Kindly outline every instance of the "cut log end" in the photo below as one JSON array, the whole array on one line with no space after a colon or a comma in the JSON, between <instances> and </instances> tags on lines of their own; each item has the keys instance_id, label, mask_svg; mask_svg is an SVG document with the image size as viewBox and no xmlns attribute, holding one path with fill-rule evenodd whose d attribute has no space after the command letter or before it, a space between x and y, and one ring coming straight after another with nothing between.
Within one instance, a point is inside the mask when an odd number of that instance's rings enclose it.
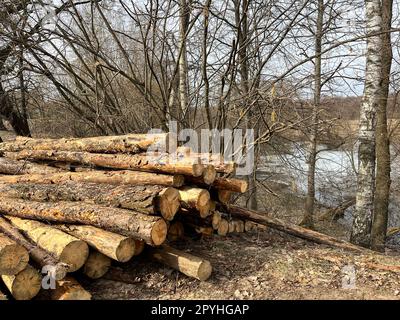
<instances>
[{"instance_id":1,"label":"cut log end","mask_svg":"<svg viewBox=\"0 0 400 320\"><path fill-rule=\"evenodd\" d=\"M174 175L173 178L172 186L175 187L180 187L184 185L184 180L185 180L183 175Z\"/></svg>"},{"instance_id":2,"label":"cut log end","mask_svg":"<svg viewBox=\"0 0 400 320\"><path fill-rule=\"evenodd\" d=\"M99 252L95 251L94 251L90 253L88 258L83 268L83 273L88 277L92 279L98 279L104 276L108 271L111 265L111 259L108 257Z\"/></svg>"},{"instance_id":3,"label":"cut log end","mask_svg":"<svg viewBox=\"0 0 400 320\"><path fill-rule=\"evenodd\" d=\"M168 227L165 221L161 219L156 222L155 222L151 231L151 238L154 245L157 246L161 245L166 239L168 231Z\"/></svg>"},{"instance_id":4,"label":"cut log end","mask_svg":"<svg viewBox=\"0 0 400 320\"><path fill-rule=\"evenodd\" d=\"M57 282L57 286L55 290L52 290L51 299L54 300L91 300L91 294L82 287L76 280L71 277L66 278Z\"/></svg>"},{"instance_id":5,"label":"cut log end","mask_svg":"<svg viewBox=\"0 0 400 320\"><path fill-rule=\"evenodd\" d=\"M17 244L5 237L0 235L1 236L0 240L5 239L8 243L4 245L0 249L0 274L7 275L14 275L22 271L27 265L29 260L29 256L28 252L25 248L18 244Z\"/></svg>"},{"instance_id":6,"label":"cut log end","mask_svg":"<svg viewBox=\"0 0 400 320\"><path fill-rule=\"evenodd\" d=\"M126 262L130 260L134 255L136 251L136 242L134 239L130 238L124 238L120 243L116 250L116 255L117 261L122 262Z\"/></svg>"},{"instance_id":7,"label":"cut log end","mask_svg":"<svg viewBox=\"0 0 400 320\"><path fill-rule=\"evenodd\" d=\"M38 271L32 267L28 265L24 270L13 276L3 275L2 278L5 284L14 298L17 300L29 300L36 296L39 292L41 288L41 277Z\"/></svg>"},{"instance_id":8,"label":"cut log end","mask_svg":"<svg viewBox=\"0 0 400 320\"><path fill-rule=\"evenodd\" d=\"M172 221L178 211L180 207L180 198L179 191L173 188L167 188L160 193L159 200L159 209L161 214L164 218L164 219L168 221Z\"/></svg>"},{"instance_id":9,"label":"cut log end","mask_svg":"<svg viewBox=\"0 0 400 320\"><path fill-rule=\"evenodd\" d=\"M204 170L203 175L203 179L204 183L210 185L214 182L216 178L217 172L214 166L212 165L207 165Z\"/></svg>"},{"instance_id":10,"label":"cut log end","mask_svg":"<svg viewBox=\"0 0 400 320\"><path fill-rule=\"evenodd\" d=\"M229 222L225 219L221 219L220 223L219 224L218 229L217 231L218 235L222 236L226 236L229 230Z\"/></svg>"},{"instance_id":11,"label":"cut log end","mask_svg":"<svg viewBox=\"0 0 400 320\"><path fill-rule=\"evenodd\" d=\"M193 163L192 168L193 173L192 173L194 177L198 177L202 176L205 170L205 167L201 164L194 164Z\"/></svg>"},{"instance_id":12,"label":"cut log end","mask_svg":"<svg viewBox=\"0 0 400 320\"><path fill-rule=\"evenodd\" d=\"M184 227L183 223L179 221L174 221L176 222L171 223L170 227L169 227L167 239L172 242L181 239L184 235Z\"/></svg>"},{"instance_id":13,"label":"cut log end","mask_svg":"<svg viewBox=\"0 0 400 320\"><path fill-rule=\"evenodd\" d=\"M210 262L206 260L204 260L200 265L198 269L198 271L197 278L201 281L206 281L211 275L212 271L212 267Z\"/></svg>"},{"instance_id":14,"label":"cut log end","mask_svg":"<svg viewBox=\"0 0 400 320\"><path fill-rule=\"evenodd\" d=\"M89 250L88 246L85 242L80 240L75 240L77 241L73 241L67 245L60 256L60 260L69 265L69 272L73 272L76 271L82 267L87 259L89 254Z\"/></svg>"}]
</instances>

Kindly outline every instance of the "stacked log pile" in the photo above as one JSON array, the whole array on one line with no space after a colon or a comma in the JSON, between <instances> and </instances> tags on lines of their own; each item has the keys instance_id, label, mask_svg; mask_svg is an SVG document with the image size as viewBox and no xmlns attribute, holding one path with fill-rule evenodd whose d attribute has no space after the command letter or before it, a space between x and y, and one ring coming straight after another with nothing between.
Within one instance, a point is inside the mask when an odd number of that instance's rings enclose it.
<instances>
[{"instance_id":1,"label":"stacked log pile","mask_svg":"<svg viewBox=\"0 0 400 320\"><path fill-rule=\"evenodd\" d=\"M225 163L220 155L194 153L180 147L173 155L164 151L148 152L155 146L160 146L167 150L169 134L133 134L120 136L62 139L37 139L18 137L15 141L0 143L0 275L9 296L18 299L33 299L43 286L44 269L57 284L51 295L51 299L90 299L90 295L70 274L77 271L94 280L105 275L114 261L125 263L143 252L150 258L177 270L188 276L204 281L210 277L212 270L210 261L173 248L173 242L194 234L204 236L224 236L232 232L244 232L253 229L257 224L242 218L243 214L239 212L239 219L229 212L229 204L233 193L244 193L247 189L247 182L232 177L235 172L235 163Z\"/></svg>"}]
</instances>

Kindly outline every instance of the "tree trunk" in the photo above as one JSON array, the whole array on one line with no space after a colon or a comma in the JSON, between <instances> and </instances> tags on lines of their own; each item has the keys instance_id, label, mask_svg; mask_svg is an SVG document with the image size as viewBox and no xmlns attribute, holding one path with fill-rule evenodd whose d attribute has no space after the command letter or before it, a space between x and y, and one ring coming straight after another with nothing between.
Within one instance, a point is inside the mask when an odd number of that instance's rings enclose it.
<instances>
[{"instance_id":1,"label":"tree trunk","mask_svg":"<svg viewBox=\"0 0 400 320\"><path fill-rule=\"evenodd\" d=\"M382 80L381 87L381 94L377 109L376 146L377 167L376 178L376 186L374 204L374 214L371 232L371 243L372 249L379 251L384 251L388 220L388 211L391 181L390 174L391 169L390 148L390 144L388 135L387 120L387 104L389 92L390 76L392 60L392 52L391 35L390 31L392 22L392 12L393 0L382 0L382 32L383 30L382 39L383 45L381 53L382 64L381 73Z\"/></svg>"},{"instance_id":2,"label":"tree trunk","mask_svg":"<svg viewBox=\"0 0 400 320\"><path fill-rule=\"evenodd\" d=\"M30 300L36 296L39 292L41 288L41 277L38 271L29 265L27 267L16 275L2 275L1 277L6 286L13 297L17 300Z\"/></svg>"},{"instance_id":3,"label":"tree trunk","mask_svg":"<svg viewBox=\"0 0 400 320\"><path fill-rule=\"evenodd\" d=\"M61 169L51 167L34 163L27 161L20 161L8 159L0 157L0 173L5 174L13 175L34 174L45 174L63 172L63 170Z\"/></svg>"},{"instance_id":4,"label":"tree trunk","mask_svg":"<svg viewBox=\"0 0 400 320\"><path fill-rule=\"evenodd\" d=\"M144 172L130 171L91 171L89 172L66 172L43 175L41 174L29 174L18 176L0 176L0 183L27 183L50 184L59 184L72 181L75 182L81 182L105 184L120 185L157 185L179 187L183 185L184 181L184 177L180 175L167 175Z\"/></svg>"},{"instance_id":5,"label":"tree trunk","mask_svg":"<svg viewBox=\"0 0 400 320\"><path fill-rule=\"evenodd\" d=\"M164 220L160 217L144 215L135 211L91 205L78 202L69 202L45 203L15 199L4 198L0 198L0 212L9 215L27 219L40 220L46 220L50 222L55 222L90 225L127 236L144 240L150 245L160 245L165 241L167 233L167 226Z\"/></svg>"},{"instance_id":6,"label":"tree trunk","mask_svg":"<svg viewBox=\"0 0 400 320\"><path fill-rule=\"evenodd\" d=\"M21 219L17 217L5 216L11 223L28 237L32 241L40 247L54 255L59 260L68 265L68 272L73 272L78 270L84 265L89 253L89 249L86 243L83 241L46 224L36 221Z\"/></svg>"},{"instance_id":7,"label":"tree trunk","mask_svg":"<svg viewBox=\"0 0 400 320\"><path fill-rule=\"evenodd\" d=\"M165 147L167 146L168 138L168 134L128 134L130 135L112 136L106 136L83 138L42 139L34 139L22 137L17 137L15 141L2 143L0 146L0 151L8 151L12 152L24 150L48 150L71 151L75 151L101 153L139 153L145 151L149 148L158 145Z\"/></svg>"},{"instance_id":8,"label":"tree trunk","mask_svg":"<svg viewBox=\"0 0 400 320\"><path fill-rule=\"evenodd\" d=\"M229 206L226 210L231 216L243 220L248 220L274 229L304 239L314 242L347 250L350 250L358 252L366 252L366 249L321 233L293 224L285 222L276 218L268 217L267 213L263 213L242 208L235 206Z\"/></svg>"},{"instance_id":9,"label":"tree trunk","mask_svg":"<svg viewBox=\"0 0 400 320\"><path fill-rule=\"evenodd\" d=\"M35 263L42 268L46 266L51 268L50 272L55 279L59 280L63 279L66 275L69 268L67 264L60 262L47 251L42 248L36 244L30 241L28 241L22 233L5 219L0 216L0 232L6 235L17 243L22 246L28 251L30 256Z\"/></svg>"},{"instance_id":10,"label":"tree trunk","mask_svg":"<svg viewBox=\"0 0 400 320\"><path fill-rule=\"evenodd\" d=\"M134 256L136 247L134 239L87 225L54 225L59 229L85 242L101 253L119 262L127 262Z\"/></svg>"},{"instance_id":11,"label":"tree trunk","mask_svg":"<svg viewBox=\"0 0 400 320\"><path fill-rule=\"evenodd\" d=\"M374 202L375 178L375 141L376 119L376 111L379 104L380 97L382 60L381 62L382 38L380 34L382 21L381 16L381 8L379 0L366 0L367 37L367 52L366 75L363 101L360 110L360 121L358 143L359 143L358 152L358 174L356 203L351 236L352 243L366 247L370 247L371 223L373 218Z\"/></svg>"},{"instance_id":12,"label":"tree trunk","mask_svg":"<svg viewBox=\"0 0 400 320\"><path fill-rule=\"evenodd\" d=\"M195 278L201 281L207 280L210 276L212 271L212 267L209 261L192 255L182 251L172 248L165 245L159 248L154 248L150 250L151 257L160 262L174 269L179 271L187 276Z\"/></svg>"},{"instance_id":13,"label":"tree trunk","mask_svg":"<svg viewBox=\"0 0 400 320\"><path fill-rule=\"evenodd\" d=\"M123 154L100 154L84 152L63 151L49 150L23 150L18 152L5 152L6 157L16 160L26 159L41 160L49 160L67 162L99 167L117 169L122 169L173 174L180 174L198 177L203 175L204 168L202 164L193 164L174 162L170 162L170 158L169 154L163 154L159 156L150 156L146 154L127 155ZM215 169L213 177L211 172L207 172L207 178L211 179L215 178Z\"/></svg>"},{"instance_id":14,"label":"tree trunk","mask_svg":"<svg viewBox=\"0 0 400 320\"><path fill-rule=\"evenodd\" d=\"M315 176L317 149L318 119L318 115L320 106L321 92L321 62L322 58L321 54L322 50L322 46L324 6L324 0L318 0L317 21L315 37L315 50L314 73L314 104L312 110L312 118L310 142L308 158L308 177L307 192L304 216L301 225L308 228L313 228L314 226L313 218L314 214L315 196Z\"/></svg>"},{"instance_id":15,"label":"tree trunk","mask_svg":"<svg viewBox=\"0 0 400 320\"><path fill-rule=\"evenodd\" d=\"M14 275L18 273L24 269L27 265L29 260L29 256L28 252L24 247L12 240L12 239L1 233L0 234L0 275Z\"/></svg>"},{"instance_id":16,"label":"tree trunk","mask_svg":"<svg viewBox=\"0 0 400 320\"><path fill-rule=\"evenodd\" d=\"M88 258L83 267L83 273L88 277L92 279L98 279L104 276L108 271L111 265L111 259L108 257L97 251L91 251Z\"/></svg>"},{"instance_id":17,"label":"tree trunk","mask_svg":"<svg viewBox=\"0 0 400 320\"><path fill-rule=\"evenodd\" d=\"M129 209L137 211L144 214L153 215L161 214L166 220L171 221L179 209L180 205L180 196L178 190L169 187L167 188L160 186L129 186L123 185L119 186L104 184L84 183L69 182L58 185L48 184L0 184L0 194L9 198L16 198L37 201L47 201L56 202L61 200L68 201L79 201L106 206Z\"/></svg>"}]
</instances>

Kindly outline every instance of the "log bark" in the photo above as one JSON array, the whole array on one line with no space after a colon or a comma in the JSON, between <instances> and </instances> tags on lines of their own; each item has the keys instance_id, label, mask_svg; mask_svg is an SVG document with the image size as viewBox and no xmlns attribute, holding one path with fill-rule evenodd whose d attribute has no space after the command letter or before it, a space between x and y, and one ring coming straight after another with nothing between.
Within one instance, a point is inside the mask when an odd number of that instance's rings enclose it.
<instances>
[{"instance_id":1,"label":"log bark","mask_svg":"<svg viewBox=\"0 0 400 320\"><path fill-rule=\"evenodd\" d=\"M4 234L0 233L0 275L14 275L18 273L24 269L27 265L29 260L29 255L27 250L22 246L14 241L10 238Z\"/></svg>"},{"instance_id":2,"label":"log bark","mask_svg":"<svg viewBox=\"0 0 400 320\"><path fill-rule=\"evenodd\" d=\"M152 245L160 245L165 241L167 233L167 226L164 220L159 217L146 215L130 210L111 208L77 202L69 202L63 201L56 203L46 203L6 198L0 198L0 212L9 215L27 219L40 220L44 220L63 223L91 225L96 227L127 236L141 239Z\"/></svg>"},{"instance_id":3,"label":"log bark","mask_svg":"<svg viewBox=\"0 0 400 320\"><path fill-rule=\"evenodd\" d=\"M248 185L247 181L238 179L231 178L231 179L219 177L217 177L211 185L213 187L217 189L227 190L228 191L240 193L244 193L248 190ZM190 177L186 177L186 180L191 183L197 185L201 187L209 187L203 180L202 178Z\"/></svg>"},{"instance_id":4,"label":"log bark","mask_svg":"<svg viewBox=\"0 0 400 320\"><path fill-rule=\"evenodd\" d=\"M51 295L51 300L91 300L91 294L82 287L75 279L69 276L62 280L58 281L57 282L56 290L52 290Z\"/></svg>"},{"instance_id":5,"label":"log bark","mask_svg":"<svg viewBox=\"0 0 400 320\"><path fill-rule=\"evenodd\" d=\"M194 209L198 211L201 217L205 218L209 215L210 211L210 195L208 191L204 189L188 187L183 187L179 192L181 200L181 204L183 208L190 210L190 209Z\"/></svg>"},{"instance_id":6,"label":"log bark","mask_svg":"<svg viewBox=\"0 0 400 320\"><path fill-rule=\"evenodd\" d=\"M146 154L127 155L125 154L102 154L83 152L62 151L48 150L25 150L17 152L5 152L6 157L15 160L27 159L38 160L50 160L74 163L79 163L79 164L106 168L130 170L151 172L171 174L179 174L197 177L202 176L204 169L203 165L199 164L193 164L171 161L169 154L165 154L154 156ZM213 167L209 166L205 173L208 181L213 181L216 173Z\"/></svg>"},{"instance_id":7,"label":"log bark","mask_svg":"<svg viewBox=\"0 0 400 320\"><path fill-rule=\"evenodd\" d=\"M5 174L13 175L34 174L46 174L53 173L62 172L63 170L56 168L38 164L32 163L28 161L20 161L8 159L0 157L0 173Z\"/></svg>"},{"instance_id":8,"label":"log bark","mask_svg":"<svg viewBox=\"0 0 400 320\"><path fill-rule=\"evenodd\" d=\"M89 253L89 249L86 243L79 239L46 224L37 221L22 219L17 217L7 216L6 217L14 226L20 230L32 241L42 248L51 253L60 261L66 263L69 267L67 272L73 272L78 270L84 265Z\"/></svg>"},{"instance_id":9,"label":"log bark","mask_svg":"<svg viewBox=\"0 0 400 320\"><path fill-rule=\"evenodd\" d=\"M289 223L288 223L276 218L268 217L266 213L255 211L234 206L228 206L227 211L234 217L251 221L294 236L317 243L335 247L342 249L355 251L358 252L364 252L368 251L367 249L354 245L350 243L324 234Z\"/></svg>"},{"instance_id":10,"label":"log bark","mask_svg":"<svg viewBox=\"0 0 400 320\"><path fill-rule=\"evenodd\" d=\"M4 283L13 297L17 300L30 300L36 296L39 292L41 288L41 277L38 271L29 265L27 265L25 269L15 275L2 275L1 277Z\"/></svg>"},{"instance_id":11,"label":"log bark","mask_svg":"<svg viewBox=\"0 0 400 320\"><path fill-rule=\"evenodd\" d=\"M134 256L136 249L135 239L107 231L92 226L84 225L54 225L59 229L85 242L98 251L110 258L120 262L127 262Z\"/></svg>"},{"instance_id":12,"label":"log bark","mask_svg":"<svg viewBox=\"0 0 400 320\"><path fill-rule=\"evenodd\" d=\"M135 242L135 249L134 256L138 256L139 255L144 251L145 247L145 242L141 240L135 239L134 238Z\"/></svg>"},{"instance_id":13,"label":"log bark","mask_svg":"<svg viewBox=\"0 0 400 320\"><path fill-rule=\"evenodd\" d=\"M39 174L30 174L18 176L0 176L0 182L7 183L28 183L51 184L58 184L72 181L75 182L81 182L107 184L118 185L158 185L176 187L182 186L184 182L184 177L180 175L167 175L143 172L129 171L93 171L89 172L70 172L54 173L45 175Z\"/></svg>"},{"instance_id":14,"label":"log bark","mask_svg":"<svg viewBox=\"0 0 400 320\"><path fill-rule=\"evenodd\" d=\"M98 279L104 276L108 271L111 265L111 259L105 255L97 251L94 251L90 252L89 256L83 267L83 273L88 277L92 279Z\"/></svg>"},{"instance_id":15,"label":"log bark","mask_svg":"<svg viewBox=\"0 0 400 320\"><path fill-rule=\"evenodd\" d=\"M154 186L118 186L106 184L83 183L69 182L58 185L50 184L0 184L0 194L9 198L16 198L37 201L49 201L53 202L62 200L69 201L81 201L94 204L135 210L141 213L152 215L160 214L168 221L172 220L179 209L180 205L180 199L179 192L175 189L170 187Z\"/></svg>"},{"instance_id":16,"label":"log bark","mask_svg":"<svg viewBox=\"0 0 400 320\"><path fill-rule=\"evenodd\" d=\"M203 281L207 280L210 276L212 272L212 267L209 261L195 256L179 250L178 250L165 245L159 248L154 248L150 250L151 257L160 262L186 275L197 279Z\"/></svg>"},{"instance_id":17,"label":"log bark","mask_svg":"<svg viewBox=\"0 0 400 320\"><path fill-rule=\"evenodd\" d=\"M106 136L83 138L42 139L35 139L23 137L17 137L15 141L11 142L7 142L0 144L0 151L9 151L34 150L52 150L75 151L80 151L104 153L137 153L145 151L150 147L157 145L163 147L167 147L168 137L168 133L166 134L133 134L117 136Z\"/></svg>"},{"instance_id":18,"label":"log bark","mask_svg":"<svg viewBox=\"0 0 400 320\"><path fill-rule=\"evenodd\" d=\"M212 216L211 223L214 230L218 230L219 228L220 222L221 224L222 217L221 213L217 211L214 211Z\"/></svg>"},{"instance_id":19,"label":"log bark","mask_svg":"<svg viewBox=\"0 0 400 320\"><path fill-rule=\"evenodd\" d=\"M217 174L216 170L213 165L208 165L204 167L204 171L202 175L203 182L208 185L210 185L215 181Z\"/></svg>"},{"instance_id":20,"label":"log bark","mask_svg":"<svg viewBox=\"0 0 400 320\"><path fill-rule=\"evenodd\" d=\"M224 160L224 156L220 154L200 153L189 153L191 154L185 156L199 159L202 164L208 164L213 166L218 173L230 174L234 175L236 168L236 164L232 161L226 161Z\"/></svg>"},{"instance_id":21,"label":"log bark","mask_svg":"<svg viewBox=\"0 0 400 320\"><path fill-rule=\"evenodd\" d=\"M45 266L50 267L50 271L55 280L59 280L63 279L66 275L66 274L70 266L62 262L61 262L53 256L47 251L42 248L33 242L29 241L21 232L8 221L2 217L0 217L0 232L6 235L17 243L22 246L28 251L30 256L37 265L41 267L41 268Z\"/></svg>"}]
</instances>

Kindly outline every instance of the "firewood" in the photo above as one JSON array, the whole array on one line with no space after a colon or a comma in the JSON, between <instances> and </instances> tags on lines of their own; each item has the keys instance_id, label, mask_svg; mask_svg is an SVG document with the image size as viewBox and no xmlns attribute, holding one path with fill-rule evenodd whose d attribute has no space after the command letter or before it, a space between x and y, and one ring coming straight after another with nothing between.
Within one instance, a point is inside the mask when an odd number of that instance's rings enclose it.
<instances>
[{"instance_id":1,"label":"firewood","mask_svg":"<svg viewBox=\"0 0 400 320\"><path fill-rule=\"evenodd\" d=\"M68 272L73 272L81 268L87 259L89 253L89 249L86 243L79 239L46 224L36 221L18 218L19 217L5 216L14 226L20 230L31 240L41 247L54 255L59 260L69 265Z\"/></svg>"},{"instance_id":2,"label":"firewood","mask_svg":"<svg viewBox=\"0 0 400 320\"><path fill-rule=\"evenodd\" d=\"M202 164L209 164L213 166L218 173L230 174L234 174L236 169L236 164L232 161L226 161L224 160L224 156L220 154L202 153L190 153L187 157L195 158L199 158Z\"/></svg>"},{"instance_id":3,"label":"firewood","mask_svg":"<svg viewBox=\"0 0 400 320\"><path fill-rule=\"evenodd\" d=\"M58 184L71 181L78 182L99 183L103 184L124 185L157 185L179 187L183 185L184 181L184 177L181 175L167 175L152 173L135 171L131 171L101 171L79 172L67 172L47 174L46 175L38 174L29 174L17 176L0 176L0 182L7 183L28 183L51 184Z\"/></svg>"},{"instance_id":4,"label":"firewood","mask_svg":"<svg viewBox=\"0 0 400 320\"><path fill-rule=\"evenodd\" d=\"M167 220L172 220L179 209L180 205L180 198L178 190L170 187L154 186L130 186L124 185L118 186L106 184L68 182L59 185L49 184L5 184L0 183L0 194L9 198L17 198L36 201L58 201L62 200L69 201L85 201L83 202L108 206L135 210L141 213L152 215L161 214Z\"/></svg>"},{"instance_id":5,"label":"firewood","mask_svg":"<svg viewBox=\"0 0 400 320\"><path fill-rule=\"evenodd\" d=\"M29 255L27 250L22 246L14 241L10 238L4 234L0 233L0 275L14 275L18 273L24 269L27 265L29 260Z\"/></svg>"},{"instance_id":6,"label":"firewood","mask_svg":"<svg viewBox=\"0 0 400 320\"><path fill-rule=\"evenodd\" d=\"M200 164L192 164L181 162L176 162L171 160L168 154L155 155L147 154L137 154L133 155L119 154L103 154L83 152L62 151L50 150L24 150L17 152L6 152L5 157L15 160L27 159L36 160L50 160L74 163L105 168L132 170L172 174L180 174L198 177L203 174L204 167ZM214 181L216 171L212 166L207 169L207 181Z\"/></svg>"},{"instance_id":7,"label":"firewood","mask_svg":"<svg viewBox=\"0 0 400 320\"><path fill-rule=\"evenodd\" d=\"M61 262L53 256L47 251L42 248L35 243L29 240L15 227L8 221L2 217L0 217L0 232L6 235L11 239L22 246L28 251L30 256L35 263L41 268L45 266L49 268L50 266L52 275L56 280L60 280L64 278L69 268L68 264Z\"/></svg>"},{"instance_id":8,"label":"firewood","mask_svg":"<svg viewBox=\"0 0 400 320\"><path fill-rule=\"evenodd\" d=\"M236 220L235 223L235 231L238 233L243 233L245 230L244 222L241 220Z\"/></svg>"},{"instance_id":9,"label":"firewood","mask_svg":"<svg viewBox=\"0 0 400 320\"><path fill-rule=\"evenodd\" d=\"M2 275L1 277L4 283L13 297L17 300L29 300L36 296L39 292L41 288L41 277L38 271L29 265L27 265L26 268L15 275Z\"/></svg>"},{"instance_id":10,"label":"firewood","mask_svg":"<svg viewBox=\"0 0 400 320\"><path fill-rule=\"evenodd\" d=\"M0 157L0 173L5 174L15 175L32 174L45 174L61 172L63 170L43 165L36 164L28 161L20 161L8 159Z\"/></svg>"},{"instance_id":11,"label":"firewood","mask_svg":"<svg viewBox=\"0 0 400 320\"><path fill-rule=\"evenodd\" d=\"M182 222L178 221L175 221L170 224L168 231L167 239L171 242L176 241L180 239L184 236L184 226Z\"/></svg>"},{"instance_id":12,"label":"firewood","mask_svg":"<svg viewBox=\"0 0 400 320\"><path fill-rule=\"evenodd\" d=\"M91 300L91 294L82 287L75 279L69 276L64 279L57 282L56 289L51 291L51 299L54 300Z\"/></svg>"},{"instance_id":13,"label":"firewood","mask_svg":"<svg viewBox=\"0 0 400 320\"><path fill-rule=\"evenodd\" d=\"M88 225L54 225L59 229L85 242L98 251L112 259L121 262L128 262L133 256L135 254L136 248L135 240L131 238L107 231Z\"/></svg>"},{"instance_id":14,"label":"firewood","mask_svg":"<svg viewBox=\"0 0 400 320\"><path fill-rule=\"evenodd\" d=\"M42 139L34 139L26 137L17 137L15 141L11 142L5 142L0 144L0 151L40 150L52 150L75 151L80 151L104 153L137 153L147 150L148 148L157 144L164 147L167 147L168 139L168 134L162 133L164 134L132 134L116 136L107 136L83 138Z\"/></svg>"},{"instance_id":15,"label":"firewood","mask_svg":"<svg viewBox=\"0 0 400 320\"><path fill-rule=\"evenodd\" d=\"M195 256L191 254L181 251L165 245L158 248L151 248L150 253L151 257L160 262L186 275L197 279L203 281L207 280L210 276L212 272L212 267L209 261Z\"/></svg>"},{"instance_id":16,"label":"firewood","mask_svg":"<svg viewBox=\"0 0 400 320\"><path fill-rule=\"evenodd\" d=\"M85 263L83 267L83 273L88 277L92 279L97 279L102 277L106 274L109 269L111 265L111 259L105 255L97 251L91 251L88 258Z\"/></svg>"},{"instance_id":17,"label":"firewood","mask_svg":"<svg viewBox=\"0 0 400 320\"><path fill-rule=\"evenodd\" d=\"M234 220L230 220L229 222L228 220L228 233L234 233L236 229L236 225Z\"/></svg>"},{"instance_id":18,"label":"firewood","mask_svg":"<svg viewBox=\"0 0 400 320\"><path fill-rule=\"evenodd\" d=\"M207 217L210 213L210 195L208 191L204 189L188 187L182 187L179 191L182 207L189 209L194 209L199 212L201 217Z\"/></svg>"},{"instance_id":19,"label":"firewood","mask_svg":"<svg viewBox=\"0 0 400 320\"><path fill-rule=\"evenodd\" d=\"M167 226L164 220L160 217L145 215L131 210L119 209L87 204L78 202L69 202L63 201L55 203L46 203L16 199L4 198L0 198L0 212L9 215L27 219L52 221L53 222L90 225L123 235L140 239L151 245L160 245L165 241L167 233Z\"/></svg>"}]
</instances>

